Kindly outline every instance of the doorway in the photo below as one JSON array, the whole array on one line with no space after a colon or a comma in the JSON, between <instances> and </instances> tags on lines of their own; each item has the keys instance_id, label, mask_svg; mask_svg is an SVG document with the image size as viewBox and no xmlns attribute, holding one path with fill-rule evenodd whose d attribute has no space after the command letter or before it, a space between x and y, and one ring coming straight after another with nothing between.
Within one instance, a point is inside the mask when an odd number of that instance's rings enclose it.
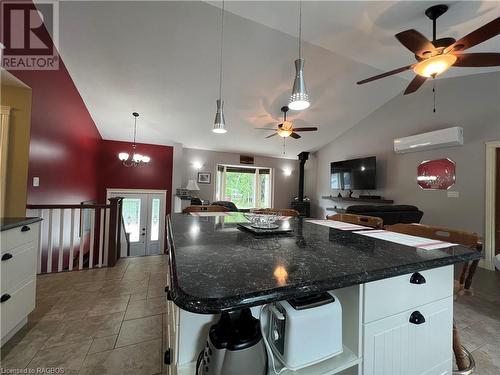
<instances>
[{"instance_id":1,"label":"doorway","mask_svg":"<svg viewBox=\"0 0 500 375\"><path fill-rule=\"evenodd\" d=\"M125 230L129 235L130 247L129 254L121 254L122 257L129 256L139 256L163 254L164 240L165 206L166 190L140 190L118 189L107 189L107 198L118 197L123 197L122 206L122 215L124 222Z\"/></svg>"},{"instance_id":2,"label":"doorway","mask_svg":"<svg viewBox=\"0 0 500 375\"><path fill-rule=\"evenodd\" d=\"M486 178L485 227L485 254L484 259L480 261L479 265L494 271L495 267L500 270L500 191L500 140L486 142Z\"/></svg>"}]
</instances>

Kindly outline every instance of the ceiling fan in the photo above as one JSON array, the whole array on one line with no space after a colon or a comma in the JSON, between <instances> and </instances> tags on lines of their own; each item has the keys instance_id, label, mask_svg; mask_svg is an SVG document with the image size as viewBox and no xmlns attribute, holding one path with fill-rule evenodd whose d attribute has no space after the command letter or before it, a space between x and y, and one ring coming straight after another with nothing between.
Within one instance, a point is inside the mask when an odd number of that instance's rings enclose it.
<instances>
[{"instance_id":1,"label":"ceiling fan","mask_svg":"<svg viewBox=\"0 0 500 375\"><path fill-rule=\"evenodd\" d=\"M269 138L278 135L283 138L291 137L295 139L298 139L302 137L296 132L312 131L316 131L319 129L316 127L293 127L293 122L287 120L287 113L289 109L289 106L284 106L280 109L283 113L283 122L279 124L276 129L264 128L258 128L265 130L275 130L274 133L264 138Z\"/></svg>"},{"instance_id":2,"label":"ceiling fan","mask_svg":"<svg viewBox=\"0 0 500 375\"><path fill-rule=\"evenodd\" d=\"M453 38L448 37L436 39L436 20L448 10L448 6L442 4L429 7L425 12L426 16L433 21L433 38L432 42L416 30L412 29L401 32L395 35L401 44L414 53L417 63L409 65L362 80L356 83L359 85L396 74L412 69L417 74L405 90L404 95L416 92L429 77L434 78L448 69L452 66L463 67L487 67L500 65L500 53L462 53L462 52L495 36L500 33L500 17L499 17L470 33L457 41Z\"/></svg>"}]
</instances>

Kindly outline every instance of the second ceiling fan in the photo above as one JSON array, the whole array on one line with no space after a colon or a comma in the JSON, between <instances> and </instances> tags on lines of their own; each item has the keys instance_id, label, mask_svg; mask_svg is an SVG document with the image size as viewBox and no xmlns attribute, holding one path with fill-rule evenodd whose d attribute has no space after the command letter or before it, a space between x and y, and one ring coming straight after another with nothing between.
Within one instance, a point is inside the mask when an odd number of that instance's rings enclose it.
<instances>
[{"instance_id":1,"label":"second ceiling fan","mask_svg":"<svg viewBox=\"0 0 500 375\"><path fill-rule=\"evenodd\" d=\"M500 17L499 17L470 33L457 41L453 38L448 37L436 39L436 20L448 10L448 6L442 4L429 7L424 13L433 21L433 38L432 42L416 30L412 29L401 32L395 35L396 39L415 55L416 63L386 72L357 82L358 85L366 83L400 73L411 69L417 74L405 90L404 95L416 92L429 77L434 78L452 66L463 67L488 67L500 65L500 53L461 53L465 50L481 43L499 34L500 30Z\"/></svg>"},{"instance_id":2,"label":"second ceiling fan","mask_svg":"<svg viewBox=\"0 0 500 375\"><path fill-rule=\"evenodd\" d=\"M269 138L278 135L283 138L291 137L295 139L298 139L302 137L296 132L312 131L316 131L319 129L316 127L297 127L297 128L293 126L293 122L287 120L287 113L289 109L289 106L285 106L280 109L283 113L283 122L278 125L274 133L264 138ZM271 130L273 129L262 128L260 129L267 130Z\"/></svg>"}]
</instances>

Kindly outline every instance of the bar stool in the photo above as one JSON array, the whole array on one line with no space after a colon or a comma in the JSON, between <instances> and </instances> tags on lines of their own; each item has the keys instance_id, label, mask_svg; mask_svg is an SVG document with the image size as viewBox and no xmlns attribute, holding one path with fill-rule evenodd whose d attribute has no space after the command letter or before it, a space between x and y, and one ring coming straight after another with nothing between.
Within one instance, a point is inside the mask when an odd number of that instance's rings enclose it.
<instances>
[{"instance_id":1,"label":"bar stool","mask_svg":"<svg viewBox=\"0 0 500 375\"><path fill-rule=\"evenodd\" d=\"M383 219L376 217L363 215L347 214L336 214L328 216L327 217L328 220L333 220L338 221L365 226L371 227L372 228L379 229L383 228Z\"/></svg>"}]
</instances>

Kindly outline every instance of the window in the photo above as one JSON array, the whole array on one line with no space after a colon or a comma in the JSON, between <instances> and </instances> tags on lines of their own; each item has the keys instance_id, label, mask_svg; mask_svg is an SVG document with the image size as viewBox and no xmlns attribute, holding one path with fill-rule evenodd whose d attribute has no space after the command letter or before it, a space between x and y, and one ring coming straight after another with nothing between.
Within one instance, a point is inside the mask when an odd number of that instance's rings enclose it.
<instances>
[{"instance_id":1,"label":"window","mask_svg":"<svg viewBox=\"0 0 500 375\"><path fill-rule=\"evenodd\" d=\"M233 202L238 208L248 209L249 208L264 208L271 207L272 189L272 180L271 169L267 168L243 167L237 166L219 165L217 170L216 181L216 200L229 201Z\"/></svg>"},{"instance_id":2,"label":"window","mask_svg":"<svg viewBox=\"0 0 500 375\"><path fill-rule=\"evenodd\" d=\"M125 231L130 234L130 242L139 242L140 222L141 199L131 198L124 198L122 205L122 214L124 221L125 227Z\"/></svg>"},{"instance_id":3,"label":"window","mask_svg":"<svg viewBox=\"0 0 500 375\"><path fill-rule=\"evenodd\" d=\"M160 213L160 199L158 198L152 198L151 203L151 229L150 240L153 241L158 241L159 237L159 233Z\"/></svg>"}]
</instances>

